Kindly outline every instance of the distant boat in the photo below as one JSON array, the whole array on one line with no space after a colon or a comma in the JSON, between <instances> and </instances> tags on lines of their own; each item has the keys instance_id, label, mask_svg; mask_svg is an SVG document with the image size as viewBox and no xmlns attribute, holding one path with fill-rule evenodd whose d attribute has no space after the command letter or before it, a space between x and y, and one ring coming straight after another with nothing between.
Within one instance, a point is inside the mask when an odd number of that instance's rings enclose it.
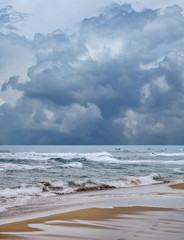
<instances>
[{"instance_id":1,"label":"distant boat","mask_svg":"<svg viewBox=\"0 0 184 240\"><path fill-rule=\"evenodd\" d=\"M122 149L120 148L115 148L115 150L120 151Z\"/></svg>"}]
</instances>

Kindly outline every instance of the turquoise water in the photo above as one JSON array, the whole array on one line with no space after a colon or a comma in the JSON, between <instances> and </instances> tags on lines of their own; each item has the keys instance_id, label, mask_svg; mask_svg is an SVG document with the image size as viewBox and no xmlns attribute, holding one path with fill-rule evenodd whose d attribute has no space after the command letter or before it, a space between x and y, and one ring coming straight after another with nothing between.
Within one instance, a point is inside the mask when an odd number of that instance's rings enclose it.
<instances>
[{"instance_id":1,"label":"turquoise water","mask_svg":"<svg viewBox=\"0 0 184 240\"><path fill-rule=\"evenodd\" d=\"M184 177L184 146L0 146L0 213L16 206L22 206L30 202L32 198L36 196L43 197L51 197L59 195L92 189L117 188L129 187L143 185L148 185L156 183L161 183L171 181L183 181Z\"/></svg>"}]
</instances>

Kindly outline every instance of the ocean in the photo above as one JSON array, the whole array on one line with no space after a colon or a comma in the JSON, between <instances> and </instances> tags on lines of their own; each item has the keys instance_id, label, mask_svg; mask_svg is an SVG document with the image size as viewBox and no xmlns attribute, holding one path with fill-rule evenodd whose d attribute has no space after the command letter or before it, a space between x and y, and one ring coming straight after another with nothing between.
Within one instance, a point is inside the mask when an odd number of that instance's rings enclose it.
<instances>
[{"instance_id":1,"label":"ocean","mask_svg":"<svg viewBox=\"0 0 184 240\"><path fill-rule=\"evenodd\" d=\"M130 193L132 187L147 185L160 184L169 182L176 183L180 182L184 180L184 146L113 146L46 146L29 146L0 146L0 217L20 214L27 211L33 203L36 210L39 207L35 204L44 205L44 203L51 204L57 200L62 201L62 197L66 195L70 195L74 196L80 192L84 192L117 188L130 188Z\"/></svg>"}]
</instances>

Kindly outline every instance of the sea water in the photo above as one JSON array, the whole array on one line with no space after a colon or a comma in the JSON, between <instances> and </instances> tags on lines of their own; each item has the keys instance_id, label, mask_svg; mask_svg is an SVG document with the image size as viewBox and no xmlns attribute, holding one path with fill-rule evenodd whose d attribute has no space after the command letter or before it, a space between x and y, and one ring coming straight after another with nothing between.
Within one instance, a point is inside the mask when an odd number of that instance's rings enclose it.
<instances>
[{"instance_id":1,"label":"sea water","mask_svg":"<svg viewBox=\"0 0 184 240\"><path fill-rule=\"evenodd\" d=\"M34 198L42 199L47 198L47 199L68 194L74 194L81 191L103 190L110 188L124 188L136 186L157 184L167 182L181 182L184 178L184 146L0 146L0 215L2 216L14 208L26 206L26 204L30 204Z\"/></svg>"}]
</instances>

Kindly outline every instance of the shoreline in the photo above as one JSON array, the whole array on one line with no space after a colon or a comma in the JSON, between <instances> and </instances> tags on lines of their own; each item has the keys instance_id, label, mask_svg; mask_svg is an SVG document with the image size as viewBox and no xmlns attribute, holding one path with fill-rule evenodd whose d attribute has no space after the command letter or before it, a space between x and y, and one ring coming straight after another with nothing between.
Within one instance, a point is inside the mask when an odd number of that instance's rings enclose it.
<instances>
[{"instance_id":1,"label":"shoreline","mask_svg":"<svg viewBox=\"0 0 184 240\"><path fill-rule=\"evenodd\" d=\"M130 187L112 188L106 188L101 189L99 188L95 188L91 190L91 188L87 191L81 191L48 197L48 202L46 197L41 199L43 200L38 204L34 210L35 203L38 203L39 196L32 200L32 204L25 205L21 205L16 207L16 214L4 215L3 212L0 212L0 226L5 223L9 223L18 221L25 220L32 218L44 217L50 215L57 214L59 209L59 214L67 211L71 211L78 210L84 208L89 208L97 205L97 207L104 207L106 200L109 206L109 199L114 207L114 199L110 196L114 194L116 199L119 196L123 197L123 201L121 201L122 206L127 206L127 199L133 192L133 195L137 196L145 195L144 192L148 192L149 195L152 189L154 195L163 195L167 194L168 190L172 189L173 190L184 190L184 182L174 183L176 182L170 182L168 183L160 183L148 185L135 185ZM104 195L109 198L105 199L105 201L101 201L101 199ZM22 210L26 205L26 209L31 208L31 211L26 211ZM155 201L154 203L149 206L158 206L160 205L155 205ZM17 209L21 209L22 213L17 211ZM11 213L12 208L7 211ZM81 201L82 198L88 201ZM96 197L97 201L93 201ZM154 201L149 202L149 204ZM61 204L58 203L61 202ZM131 202L128 203L131 204ZM164 205L161 206L164 207Z\"/></svg>"},{"instance_id":2,"label":"shoreline","mask_svg":"<svg viewBox=\"0 0 184 240\"><path fill-rule=\"evenodd\" d=\"M67 208L66 206L55 211L48 213L44 216L38 215L37 217L27 216L27 219L21 221L14 219L14 222L0 225L0 239L58 239L74 239L75 236L82 240L84 235L86 240L91 239L97 239L103 232L107 234L106 239L131 239L132 234L136 231L140 239L154 239L154 233L158 234L157 239L163 239L163 234L168 239L181 240L184 233L182 227L184 223L184 208L183 197L184 183L179 183L177 184L166 184L146 186L123 189L116 189L100 191L96 192L80 193L76 196L76 204L82 202L77 207L71 204L71 206ZM141 196L135 198L131 195L129 195L132 191L135 196L137 191ZM147 230L142 226L149 225ZM122 198L126 192L127 197ZM89 202L85 202L86 198ZM117 234L117 238L113 237Z\"/></svg>"}]
</instances>

